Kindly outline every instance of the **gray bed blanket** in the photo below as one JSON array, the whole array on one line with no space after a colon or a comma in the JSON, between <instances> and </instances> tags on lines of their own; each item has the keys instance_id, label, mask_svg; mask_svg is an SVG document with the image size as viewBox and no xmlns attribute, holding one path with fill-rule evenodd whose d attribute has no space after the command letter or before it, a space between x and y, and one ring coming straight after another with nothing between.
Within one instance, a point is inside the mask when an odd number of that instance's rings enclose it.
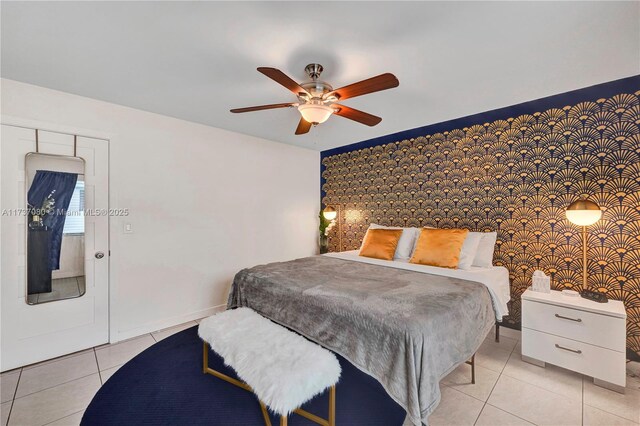
<instances>
[{"instance_id":1,"label":"gray bed blanket","mask_svg":"<svg viewBox=\"0 0 640 426\"><path fill-rule=\"evenodd\" d=\"M343 356L353 364L379 381L393 399L406 409L410 420L416 424L425 423L440 401L439 381L476 352L495 321L490 294L484 284L458 279L322 256L315 256L286 262L258 266L240 271L235 277L228 300L228 308L248 307L278 323L296 331L319 344Z\"/></svg>"}]
</instances>

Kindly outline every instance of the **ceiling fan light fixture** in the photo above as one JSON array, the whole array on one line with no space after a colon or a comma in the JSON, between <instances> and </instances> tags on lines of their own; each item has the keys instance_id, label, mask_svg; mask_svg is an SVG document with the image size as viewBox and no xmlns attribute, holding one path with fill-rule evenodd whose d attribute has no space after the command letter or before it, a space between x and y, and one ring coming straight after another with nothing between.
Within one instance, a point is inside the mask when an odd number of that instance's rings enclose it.
<instances>
[{"instance_id":1,"label":"ceiling fan light fixture","mask_svg":"<svg viewBox=\"0 0 640 426\"><path fill-rule=\"evenodd\" d=\"M242 113L288 107L297 107L301 115L295 134L300 135L308 133L312 126L326 122L332 114L369 126L375 126L381 122L383 118L337 103L337 102L347 99L397 87L399 83L398 79L391 73L383 74L335 89L329 83L319 80L323 69L322 65L314 63L307 66L305 70L310 80L299 84L277 68L259 67L258 71L290 91L297 96L299 102L273 104L231 109L231 113Z\"/></svg>"},{"instance_id":2,"label":"ceiling fan light fixture","mask_svg":"<svg viewBox=\"0 0 640 426\"><path fill-rule=\"evenodd\" d=\"M327 121L329 117L333 114L334 110L329 106L321 104L303 104L298 106L298 109L304 120L310 123L315 124L319 124Z\"/></svg>"}]
</instances>

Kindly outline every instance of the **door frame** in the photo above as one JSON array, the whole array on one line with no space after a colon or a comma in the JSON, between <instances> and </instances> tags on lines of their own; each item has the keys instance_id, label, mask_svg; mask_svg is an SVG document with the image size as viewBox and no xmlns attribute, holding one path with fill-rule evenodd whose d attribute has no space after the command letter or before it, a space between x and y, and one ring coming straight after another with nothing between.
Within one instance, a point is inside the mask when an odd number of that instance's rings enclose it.
<instances>
[{"instance_id":1,"label":"door frame","mask_svg":"<svg viewBox=\"0 0 640 426\"><path fill-rule=\"evenodd\" d=\"M92 130L79 127L59 124L37 120L28 119L2 114L0 117L0 124L5 125L52 132L85 137L97 139L106 140L108 145L107 149L109 166L108 168L109 174L108 180L109 186L107 198L109 208L111 208L113 197L112 199L111 173L112 169L111 162L111 143L118 138L118 134ZM113 275L115 271L113 259L111 255L112 243L112 238L111 234L112 226L112 217L108 216L108 259L109 263L108 268L109 272L108 283L108 339L110 344L119 341L117 330L115 330L114 324L118 324L115 297L117 292L113 285L118 281L112 279Z\"/></svg>"}]
</instances>

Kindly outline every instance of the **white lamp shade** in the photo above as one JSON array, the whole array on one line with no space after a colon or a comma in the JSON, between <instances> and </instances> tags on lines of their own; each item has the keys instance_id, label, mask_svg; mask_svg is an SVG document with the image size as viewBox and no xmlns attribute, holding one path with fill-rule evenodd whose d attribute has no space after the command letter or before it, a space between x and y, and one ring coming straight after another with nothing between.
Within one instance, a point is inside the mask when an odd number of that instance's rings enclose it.
<instances>
[{"instance_id":1,"label":"white lamp shade","mask_svg":"<svg viewBox=\"0 0 640 426\"><path fill-rule=\"evenodd\" d=\"M573 224L581 226L588 226L597 222L602 216L602 212L599 206L594 202L587 200L579 200L572 203L566 210L566 217Z\"/></svg>"},{"instance_id":2,"label":"white lamp shade","mask_svg":"<svg viewBox=\"0 0 640 426\"><path fill-rule=\"evenodd\" d=\"M335 219L337 216L337 211L331 207L328 207L324 209L323 214L324 218L330 221Z\"/></svg>"},{"instance_id":3,"label":"white lamp shade","mask_svg":"<svg viewBox=\"0 0 640 426\"><path fill-rule=\"evenodd\" d=\"M319 104L303 104L298 106L298 109L302 116L304 120L310 123L317 124L327 121L329 117L333 114L334 110L330 107L325 105Z\"/></svg>"}]
</instances>

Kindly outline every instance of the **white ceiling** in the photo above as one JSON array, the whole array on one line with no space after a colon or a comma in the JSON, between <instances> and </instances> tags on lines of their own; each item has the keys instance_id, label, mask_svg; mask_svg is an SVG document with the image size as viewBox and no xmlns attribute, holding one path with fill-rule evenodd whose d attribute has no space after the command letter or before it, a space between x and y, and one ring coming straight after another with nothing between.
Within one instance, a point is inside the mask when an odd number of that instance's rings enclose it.
<instances>
[{"instance_id":1,"label":"white ceiling","mask_svg":"<svg viewBox=\"0 0 640 426\"><path fill-rule=\"evenodd\" d=\"M304 147L321 150L555 94L640 73L640 2L462 2L285 2L279 3L211 2L1 2L1 76L12 79ZM322 78L337 87L385 72L393 72L401 82L398 88L343 101L347 105L384 117L382 123L372 128L335 116L303 137L293 135L300 115L294 108L239 114L229 114L229 108L296 101L290 92L256 71L257 66L277 67L299 82L305 79L304 65L317 61L326 67Z\"/></svg>"}]
</instances>

